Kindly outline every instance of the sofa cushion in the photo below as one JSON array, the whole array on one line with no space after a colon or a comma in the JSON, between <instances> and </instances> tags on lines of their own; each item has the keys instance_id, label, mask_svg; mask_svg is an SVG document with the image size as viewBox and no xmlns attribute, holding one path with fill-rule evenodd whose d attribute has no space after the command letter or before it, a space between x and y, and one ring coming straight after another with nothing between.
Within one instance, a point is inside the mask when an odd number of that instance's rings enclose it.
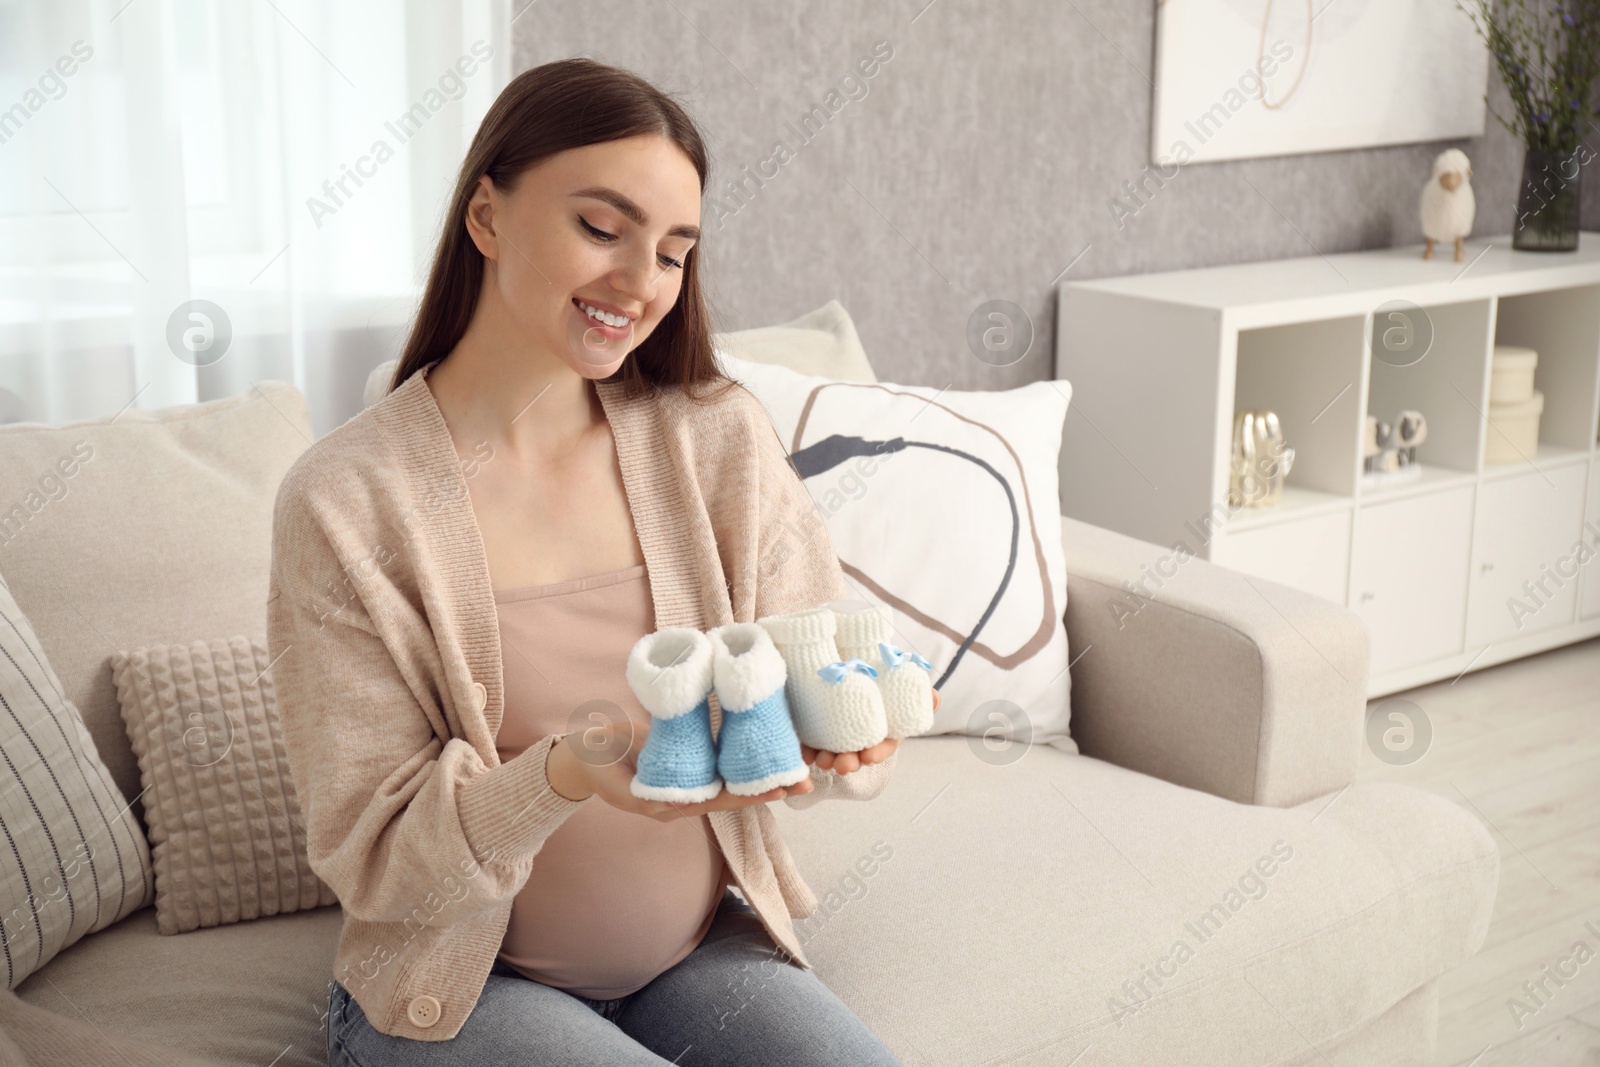
<instances>
[{"instance_id":1,"label":"sofa cushion","mask_svg":"<svg viewBox=\"0 0 1600 1067\"><path fill-rule=\"evenodd\" d=\"M117 416L53 426L22 424L0 426L0 567L121 791L129 801L139 794L138 770L120 715L108 659L118 649L243 633L264 638L271 547L270 524L276 490L289 466L314 439L306 399L290 384L264 380L238 396L151 411L129 408ZM78 458L74 475L61 476L57 464L66 455Z\"/></svg>"},{"instance_id":2,"label":"sofa cushion","mask_svg":"<svg viewBox=\"0 0 1600 1067\"><path fill-rule=\"evenodd\" d=\"M0 1063L8 1067L78 1067L82 1065L114 1065L118 1067L216 1067L215 1061L167 1046L136 1040L123 1033L112 1036L97 1028L93 1021L77 1015L63 1015L34 1005L9 992L0 993Z\"/></svg>"},{"instance_id":3,"label":"sofa cushion","mask_svg":"<svg viewBox=\"0 0 1600 1067\"><path fill-rule=\"evenodd\" d=\"M0 763L0 821L6 844L0 851L0 961L4 967L5 989L11 989L64 948L146 906L154 895L151 858L142 829L129 813L75 707L62 695L61 686L27 618L21 613L0 574Z\"/></svg>"},{"instance_id":4,"label":"sofa cushion","mask_svg":"<svg viewBox=\"0 0 1600 1067\"><path fill-rule=\"evenodd\" d=\"M1488 831L1464 810L1430 793L1389 783L1360 784L1291 809L1246 806L1046 746L1012 746L1008 761L974 737L916 737L903 743L896 776L872 804L829 803L801 812L775 807L781 830L822 907L796 929L818 974L908 1063L1006 1063L1008 1067L1068 1063L1092 1044L1096 1063L1282 1064L1337 1045L1435 977L1471 956L1485 938L1497 884L1499 853Z\"/></svg>"},{"instance_id":5,"label":"sofa cushion","mask_svg":"<svg viewBox=\"0 0 1600 1067\"><path fill-rule=\"evenodd\" d=\"M0 994L0 1055L0 1063L8 1067L56 1067L60 1064L113 1064L117 1067L216 1067L216 1061L164 1045L137 1040L123 1033L113 1036L96 1028L93 1020L80 1016L60 1016L49 1009L31 1005L14 993Z\"/></svg>"},{"instance_id":6,"label":"sofa cushion","mask_svg":"<svg viewBox=\"0 0 1600 1067\"><path fill-rule=\"evenodd\" d=\"M243 1067L326 1067L324 1026L335 951L344 913L334 906L165 937L157 932L154 908L147 908L69 949L17 989L20 999L68 1020L86 1018L112 1039L127 1037L200 1055L220 1065Z\"/></svg>"},{"instance_id":7,"label":"sofa cushion","mask_svg":"<svg viewBox=\"0 0 1600 1067\"><path fill-rule=\"evenodd\" d=\"M907 740L888 788L871 803L838 802L800 811L774 806L774 813L822 907L796 927L819 974L907 1063L1005 1063L1010 1067L1065 1064L1091 1043L1104 1063L1301 1064L1311 1052L1301 1034L1327 1054L1477 949L1487 930L1500 862L1492 838L1471 816L1440 798L1409 787L1373 782L1289 810L1240 805L1046 746L1011 746L1009 763L975 737L943 736ZM332 907L163 938L149 908L69 949L17 991L28 1002L68 1015L66 997L105 1030L210 1056L221 1064L321 1067L322 1017L342 912Z\"/></svg>"},{"instance_id":8,"label":"sofa cushion","mask_svg":"<svg viewBox=\"0 0 1600 1067\"><path fill-rule=\"evenodd\" d=\"M155 902L160 933L173 934L337 903L334 891L317 877L308 861L304 826L285 751L265 640L237 637L139 649L113 657L113 678L139 765L155 875Z\"/></svg>"}]
</instances>

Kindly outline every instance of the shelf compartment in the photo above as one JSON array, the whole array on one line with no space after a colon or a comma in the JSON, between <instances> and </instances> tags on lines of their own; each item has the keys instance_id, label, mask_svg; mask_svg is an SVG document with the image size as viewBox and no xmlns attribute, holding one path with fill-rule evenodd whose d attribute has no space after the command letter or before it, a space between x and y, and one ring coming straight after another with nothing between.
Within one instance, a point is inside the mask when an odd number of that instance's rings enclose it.
<instances>
[{"instance_id":1,"label":"shelf compartment","mask_svg":"<svg viewBox=\"0 0 1600 1067\"><path fill-rule=\"evenodd\" d=\"M1295 459L1286 478L1285 487L1353 498L1359 453L1364 320L1359 316L1243 330L1238 333L1233 412L1261 408L1277 413L1287 446L1295 450Z\"/></svg>"},{"instance_id":2,"label":"shelf compartment","mask_svg":"<svg viewBox=\"0 0 1600 1067\"><path fill-rule=\"evenodd\" d=\"M1371 357L1367 412L1391 424L1402 409L1419 410L1427 421L1427 436L1416 452L1419 464L1472 474L1478 471L1486 427L1484 413L1494 305L1491 300L1474 300L1456 304L1435 305L1409 310L1407 329L1431 332L1431 343L1421 357L1409 363L1410 353L1399 353L1384 341L1388 332L1399 328L1386 312L1374 313L1369 341ZM1365 495L1388 496L1386 491Z\"/></svg>"},{"instance_id":3,"label":"shelf compartment","mask_svg":"<svg viewBox=\"0 0 1600 1067\"><path fill-rule=\"evenodd\" d=\"M1499 297L1496 338L1499 343L1528 346L1539 353L1534 387L1544 394L1545 404L1540 423L1540 441L1576 449L1595 447L1600 396L1600 285L1592 285Z\"/></svg>"}]
</instances>

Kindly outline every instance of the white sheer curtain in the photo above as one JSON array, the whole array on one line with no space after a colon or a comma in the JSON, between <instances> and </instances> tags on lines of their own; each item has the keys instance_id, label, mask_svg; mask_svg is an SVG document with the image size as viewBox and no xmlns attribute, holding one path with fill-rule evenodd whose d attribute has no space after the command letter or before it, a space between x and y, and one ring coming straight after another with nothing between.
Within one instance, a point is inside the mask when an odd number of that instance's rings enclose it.
<instances>
[{"instance_id":1,"label":"white sheer curtain","mask_svg":"<svg viewBox=\"0 0 1600 1067\"><path fill-rule=\"evenodd\" d=\"M0 421L61 422L231 395L266 377L292 381L309 397L319 436L356 412L367 371L396 353L416 300L457 167L484 112L510 76L510 0L0 0Z\"/></svg>"}]
</instances>

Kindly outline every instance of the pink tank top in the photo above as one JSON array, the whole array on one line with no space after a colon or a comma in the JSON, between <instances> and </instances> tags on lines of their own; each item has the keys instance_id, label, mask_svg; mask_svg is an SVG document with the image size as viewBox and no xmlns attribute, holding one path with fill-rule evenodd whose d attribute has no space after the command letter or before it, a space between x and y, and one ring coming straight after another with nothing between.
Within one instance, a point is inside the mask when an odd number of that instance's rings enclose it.
<instances>
[{"instance_id":1,"label":"pink tank top","mask_svg":"<svg viewBox=\"0 0 1600 1067\"><path fill-rule=\"evenodd\" d=\"M620 810L592 796L560 825L535 856L528 881L515 898L499 957L527 977L590 999L613 999L631 993L690 953L706 933L730 876L706 815L664 822ZM547 734L570 732L572 712L589 703L615 717L617 708L644 726L651 720L626 683L625 663L636 640L655 629L653 604L644 563L615 572L494 593L502 645L505 713L495 741L501 761L509 760Z\"/></svg>"}]
</instances>

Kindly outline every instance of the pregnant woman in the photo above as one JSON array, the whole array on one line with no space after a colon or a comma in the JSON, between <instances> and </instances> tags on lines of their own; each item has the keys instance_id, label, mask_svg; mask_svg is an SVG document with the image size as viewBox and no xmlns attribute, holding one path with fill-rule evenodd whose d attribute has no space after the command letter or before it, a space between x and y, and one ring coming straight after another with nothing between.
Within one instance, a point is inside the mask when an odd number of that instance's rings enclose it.
<instances>
[{"instance_id":1,"label":"pregnant woman","mask_svg":"<svg viewBox=\"0 0 1600 1067\"><path fill-rule=\"evenodd\" d=\"M381 1067L420 1065L885 1065L899 1062L810 969L790 920L816 908L766 806L876 797L896 762L894 739L858 752L804 751L811 777L762 795L673 804L636 799L628 786L651 720L627 686L624 667L634 642L658 628L746 622L852 596L826 533L764 410L746 389L717 372L699 279L700 203L708 168L702 137L677 103L638 77L587 59L546 64L514 79L486 114L460 173L413 329L385 397L310 447L283 481L276 503L269 629L274 683L313 869L338 895L345 914L330 986L327 1041L330 1064Z\"/></svg>"}]
</instances>

